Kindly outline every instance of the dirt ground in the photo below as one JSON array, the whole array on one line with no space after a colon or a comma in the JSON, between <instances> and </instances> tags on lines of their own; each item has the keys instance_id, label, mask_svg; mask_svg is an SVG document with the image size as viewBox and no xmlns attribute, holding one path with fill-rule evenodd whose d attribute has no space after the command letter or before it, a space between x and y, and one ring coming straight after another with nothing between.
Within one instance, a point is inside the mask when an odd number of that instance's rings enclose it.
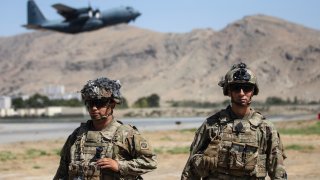
<instances>
[{"instance_id":1,"label":"dirt ground","mask_svg":"<svg viewBox=\"0 0 320 180\"><path fill-rule=\"evenodd\" d=\"M0 146L0 179L5 180L21 179L26 180L35 180L52 179L59 164L59 158L58 153L65 140L58 140L31 142L25 142L3 145ZM146 132L142 132L152 144L158 155L158 168L154 171L143 176L144 179L161 180L175 180L180 179L180 175L188 157L187 151L190 144L193 139L194 132L190 130L184 131L168 131ZM302 179L307 180L319 179L320 175L320 135L282 135L284 145L286 148L286 154L288 158L285 161L288 174L288 179L293 180L298 180ZM279 123L275 126L284 128L301 127L316 123L316 120L300 123L293 122L291 123ZM291 148L293 147L301 147L299 148Z\"/></svg>"}]
</instances>

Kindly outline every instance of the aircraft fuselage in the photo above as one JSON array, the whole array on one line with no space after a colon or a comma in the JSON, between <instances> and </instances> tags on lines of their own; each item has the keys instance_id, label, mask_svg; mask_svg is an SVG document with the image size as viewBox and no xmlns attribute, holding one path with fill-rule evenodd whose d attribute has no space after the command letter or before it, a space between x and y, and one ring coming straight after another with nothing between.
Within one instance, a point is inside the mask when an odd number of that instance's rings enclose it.
<instances>
[{"instance_id":1,"label":"aircraft fuselage","mask_svg":"<svg viewBox=\"0 0 320 180\"><path fill-rule=\"evenodd\" d=\"M123 23L129 23L130 21L134 21L137 17L141 15L139 12L128 6L115 8L99 12L99 10L93 11L89 8L85 8L77 9L76 19L74 17L60 21L50 21L45 19L41 12L36 6L36 5L32 0L28 6L28 11L32 11L27 15L29 15L28 20L28 24L23 26L29 29L35 29L52 30L67 33L72 33L72 34L96 30L101 28L118 24ZM67 15L69 14L66 14L66 17L72 17ZM33 10L36 13L32 13Z\"/></svg>"}]
</instances>

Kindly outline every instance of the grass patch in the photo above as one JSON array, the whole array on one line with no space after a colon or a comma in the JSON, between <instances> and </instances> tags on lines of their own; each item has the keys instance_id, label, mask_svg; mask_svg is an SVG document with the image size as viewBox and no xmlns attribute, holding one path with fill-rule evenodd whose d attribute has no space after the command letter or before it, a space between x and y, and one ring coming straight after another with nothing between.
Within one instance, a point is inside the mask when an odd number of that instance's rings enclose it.
<instances>
[{"instance_id":1,"label":"grass patch","mask_svg":"<svg viewBox=\"0 0 320 180\"><path fill-rule=\"evenodd\" d=\"M36 169L41 169L42 167L38 165L35 165L31 168Z\"/></svg>"},{"instance_id":2,"label":"grass patch","mask_svg":"<svg viewBox=\"0 0 320 180\"><path fill-rule=\"evenodd\" d=\"M60 156L61 150L62 149L53 149L52 152L54 155Z\"/></svg>"},{"instance_id":3,"label":"grass patch","mask_svg":"<svg viewBox=\"0 0 320 180\"><path fill-rule=\"evenodd\" d=\"M285 147L286 150L290 150L305 151L309 151L315 149L312 145L305 146L294 144L290 145L289 145Z\"/></svg>"},{"instance_id":4,"label":"grass patch","mask_svg":"<svg viewBox=\"0 0 320 180\"><path fill-rule=\"evenodd\" d=\"M197 128L193 128L189 129L185 129L179 130L179 132L184 133L195 133L197 130Z\"/></svg>"},{"instance_id":5,"label":"grass patch","mask_svg":"<svg viewBox=\"0 0 320 180\"><path fill-rule=\"evenodd\" d=\"M157 154L161 154L165 153L165 148L164 147L160 147L158 148L154 148L154 152Z\"/></svg>"},{"instance_id":6,"label":"grass patch","mask_svg":"<svg viewBox=\"0 0 320 180\"><path fill-rule=\"evenodd\" d=\"M31 160L42 157L49 156L60 156L60 149L51 149L47 151L44 150L31 148L32 149L28 149L21 153L16 153L9 151L0 151L0 165L2 161L3 162L10 162L14 160L27 160L31 159ZM36 166L37 165L33 165L36 167L32 167L35 169L39 169ZM1 167L2 170L5 170L4 167Z\"/></svg>"},{"instance_id":7,"label":"grass patch","mask_svg":"<svg viewBox=\"0 0 320 180\"><path fill-rule=\"evenodd\" d=\"M172 141L173 140L170 136L166 136L159 139L162 141Z\"/></svg>"},{"instance_id":8,"label":"grass patch","mask_svg":"<svg viewBox=\"0 0 320 180\"><path fill-rule=\"evenodd\" d=\"M280 128L279 131L281 134L296 135L320 135L320 122L318 122L315 124L307 127L301 128L289 128L291 129L284 128Z\"/></svg>"},{"instance_id":9,"label":"grass patch","mask_svg":"<svg viewBox=\"0 0 320 180\"><path fill-rule=\"evenodd\" d=\"M186 147L173 147L169 148L165 147L155 148L154 150L156 154L162 154L166 153L171 154L185 154L189 153L190 147L188 146L184 146Z\"/></svg>"},{"instance_id":10,"label":"grass patch","mask_svg":"<svg viewBox=\"0 0 320 180\"><path fill-rule=\"evenodd\" d=\"M190 147L188 146L184 146L186 147L176 147L168 149L167 152L171 154L184 154L189 153Z\"/></svg>"},{"instance_id":11,"label":"grass patch","mask_svg":"<svg viewBox=\"0 0 320 180\"><path fill-rule=\"evenodd\" d=\"M7 151L4 151L0 152L0 161L4 161L16 159L16 155L11 152Z\"/></svg>"},{"instance_id":12,"label":"grass patch","mask_svg":"<svg viewBox=\"0 0 320 180\"><path fill-rule=\"evenodd\" d=\"M48 156L51 154L46 152L47 151L36 149L28 149L25 154L25 158L34 158L42 156Z\"/></svg>"}]
</instances>

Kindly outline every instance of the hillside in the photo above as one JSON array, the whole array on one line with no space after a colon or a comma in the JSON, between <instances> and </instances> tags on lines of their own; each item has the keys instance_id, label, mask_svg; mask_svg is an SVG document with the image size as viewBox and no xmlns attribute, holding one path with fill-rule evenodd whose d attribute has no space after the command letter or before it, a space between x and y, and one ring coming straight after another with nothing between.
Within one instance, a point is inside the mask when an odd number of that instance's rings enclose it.
<instances>
[{"instance_id":1,"label":"hillside","mask_svg":"<svg viewBox=\"0 0 320 180\"><path fill-rule=\"evenodd\" d=\"M36 92L42 92L44 86L53 85L65 85L67 92L76 92L80 90L87 80L102 76L118 79L122 82L122 93L131 103L138 98L155 93L159 94L163 102L167 100L193 100L218 102L224 99L221 88L217 84L220 79L232 65L241 59L249 65L257 74L261 91L257 99L262 100L269 96L279 96L309 100L320 100L320 97L317 92L320 85L320 60L320 31L311 29L276 18L262 15L255 15L246 17L230 24L221 31L215 31L211 29L197 29L187 33L161 33L126 25L121 25L92 32L75 35L71 35L52 32L33 32L5 38L0 38L0 95L34 94Z\"/></svg>"}]
</instances>

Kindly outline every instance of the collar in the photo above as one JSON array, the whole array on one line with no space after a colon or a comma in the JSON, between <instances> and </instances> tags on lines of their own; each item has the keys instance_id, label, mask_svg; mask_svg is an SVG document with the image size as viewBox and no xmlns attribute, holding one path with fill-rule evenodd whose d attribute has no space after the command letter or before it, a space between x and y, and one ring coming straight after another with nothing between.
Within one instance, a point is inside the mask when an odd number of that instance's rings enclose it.
<instances>
[{"instance_id":1,"label":"collar","mask_svg":"<svg viewBox=\"0 0 320 180\"><path fill-rule=\"evenodd\" d=\"M111 140L116 132L118 128L121 124L113 118L109 124L103 129L100 131L95 131L101 133L104 137ZM87 125L88 123L89 131L91 131L93 130L93 124L92 120L88 120Z\"/></svg>"},{"instance_id":2,"label":"collar","mask_svg":"<svg viewBox=\"0 0 320 180\"><path fill-rule=\"evenodd\" d=\"M103 129L100 131L109 131L114 125L117 121L113 118L115 117L113 117L109 124ZM94 131L95 131L94 128L93 124L93 120L88 120L87 122L87 126L89 130Z\"/></svg>"},{"instance_id":3,"label":"collar","mask_svg":"<svg viewBox=\"0 0 320 180\"><path fill-rule=\"evenodd\" d=\"M251 118L253 115L255 111L254 109L250 107L250 110L248 114L247 114L242 118L238 117L232 110L231 105L227 105L229 106L226 108L227 113L229 116L230 120L238 119L247 120L251 119Z\"/></svg>"}]
</instances>

